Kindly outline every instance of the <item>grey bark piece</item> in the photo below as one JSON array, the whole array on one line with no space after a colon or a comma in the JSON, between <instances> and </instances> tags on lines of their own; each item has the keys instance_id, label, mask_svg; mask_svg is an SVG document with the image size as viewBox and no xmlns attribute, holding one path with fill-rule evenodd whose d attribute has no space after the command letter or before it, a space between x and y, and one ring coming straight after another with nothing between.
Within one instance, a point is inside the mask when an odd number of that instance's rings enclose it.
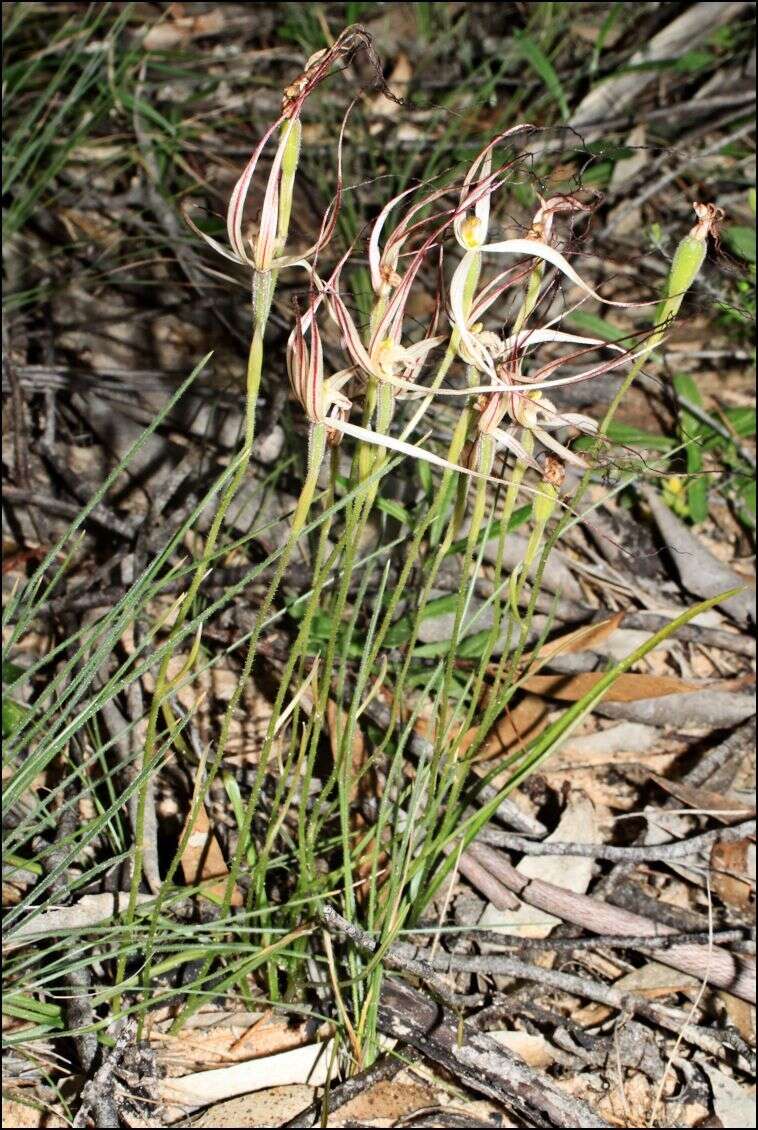
<instances>
[{"instance_id":1,"label":"grey bark piece","mask_svg":"<svg viewBox=\"0 0 758 1130\"><path fill-rule=\"evenodd\" d=\"M743 624L755 619L755 591L750 589L746 582L712 554L676 516L662 500L654 489L643 484L637 488L650 508L661 535L671 555L683 586L694 595L706 599L732 588L743 586L743 590L718 605L734 619Z\"/></svg>"},{"instance_id":2,"label":"grey bark piece","mask_svg":"<svg viewBox=\"0 0 758 1130\"><path fill-rule=\"evenodd\" d=\"M447 612L436 616L430 616L420 622L418 639L421 644L445 642L450 641L454 628L455 612ZM479 613L482 602L473 597L469 604L468 611L461 628L460 638L464 639L471 635L487 630L493 626L494 620L493 607L491 603ZM526 643L530 645L538 640L548 620L545 616L534 615ZM508 613L503 613L501 633L492 650L494 656L501 655L508 639L509 619ZM511 630L510 645L512 649L519 640L519 628L514 626ZM450 594L433 589L432 598Z\"/></svg>"},{"instance_id":3,"label":"grey bark piece","mask_svg":"<svg viewBox=\"0 0 758 1130\"><path fill-rule=\"evenodd\" d=\"M585 598L583 591L571 572L562 554L554 549L548 559L542 577L542 587L571 600L581 601ZM509 533L506 538L503 561L506 569L511 570L522 562L529 539L517 533ZM484 547L483 560L490 564L494 564L497 556L498 538L492 538ZM535 577L539 564L539 554L527 574L528 579Z\"/></svg>"},{"instance_id":4,"label":"grey bark piece","mask_svg":"<svg viewBox=\"0 0 758 1130\"><path fill-rule=\"evenodd\" d=\"M699 691L669 695L627 703L600 703L595 706L594 712L606 718L619 719L655 726L683 729L707 727L711 729L719 727L726 728L740 723L756 714L756 701L754 696L723 691L705 689Z\"/></svg>"},{"instance_id":5,"label":"grey bark piece","mask_svg":"<svg viewBox=\"0 0 758 1130\"><path fill-rule=\"evenodd\" d=\"M721 3L712 2L693 4L657 34L630 59L628 66L633 67L679 57L709 35L712 31L737 17L748 5L743 2ZM569 125L580 130L586 141L597 135L597 130L586 130L581 128L610 116L616 116L637 97L643 89L656 80L657 70L633 70L595 86L582 101L570 119Z\"/></svg>"},{"instance_id":6,"label":"grey bark piece","mask_svg":"<svg viewBox=\"0 0 758 1130\"><path fill-rule=\"evenodd\" d=\"M115 463L123 458L144 432L144 426L137 423L125 413L115 409L113 404L99 400L95 395L74 393L71 399L76 409L89 424ZM126 470L131 479L149 474L151 490L169 475L173 466L183 453L182 449L160 435L153 434L144 438L142 445L132 456Z\"/></svg>"},{"instance_id":7,"label":"grey bark piece","mask_svg":"<svg viewBox=\"0 0 758 1130\"><path fill-rule=\"evenodd\" d=\"M584 598L583 591L571 572L565 557L555 548L549 556L542 577L542 587L553 593L559 593L566 599L582 602ZM523 561L528 541L527 537L515 532L509 532L505 540L503 562L504 570L509 572ZM482 556L484 562L491 564L496 563L499 539L495 536L485 544ZM540 561L538 556L527 574L527 578L534 578ZM464 537L468 530L468 519L462 525L460 537Z\"/></svg>"},{"instance_id":8,"label":"grey bark piece","mask_svg":"<svg viewBox=\"0 0 758 1130\"><path fill-rule=\"evenodd\" d=\"M378 1025L382 1032L414 1047L427 1059L443 1066L466 1085L515 1111L531 1125L546 1125L562 1127L606 1127L610 1125L584 1102L563 1091L546 1075L527 1066L488 1035L472 1031L468 1025L463 1025L463 1039L459 1042L457 1016L449 1010L441 1009L421 993L398 981L387 979L383 984L378 1014Z\"/></svg>"},{"instance_id":9,"label":"grey bark piece","mask_svg":"<svg viewBox=\"0 0 758 1130\"><path fill-rule=\"evenodd\" d=\"M254 531L260 531L260 541L271 543L272 548L283 544L289 531L289 516L296 507L297 498L282 491L265 488L261 478L256 474L257 469L254 465L241 485L227 514L227 523L237 534L244 535ZM195 528L201 532L205 532L213 520L217 506L211 503L198 517ZM300 548L305 547L302 541Z\"/></svg>"}]
</instances>

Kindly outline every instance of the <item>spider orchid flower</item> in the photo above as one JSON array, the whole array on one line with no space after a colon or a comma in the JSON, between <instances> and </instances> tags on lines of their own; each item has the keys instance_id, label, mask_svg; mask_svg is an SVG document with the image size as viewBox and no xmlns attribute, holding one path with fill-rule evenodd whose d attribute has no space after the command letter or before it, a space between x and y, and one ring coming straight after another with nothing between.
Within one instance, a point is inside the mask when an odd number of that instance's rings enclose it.
<instances>
[{"instance_id":1,"label":"spider orchid flower","mask_svg":"<svg viewBox=\"0 0 758 1130\"><path fill-rule=\"evenodd\" d=\"M309 59L302 74L284 90L281 115L264 133L233 189L227 210L227 226L228 248L199 229L185 210L185 216L192 229L223 257L261 273L276 271L289 266L304 265L328 243L335 230L342 199L342 148L345 129L351 106L343 120L338 143L336 192L324 219L317 241L305 251L292 255L283 254L289 224L295 175L298 163L302 128L300 117L306 100L330 72L335 62L350 56L361 46L373 52L370 36L361 28L351 27L342 32L331 48L319 51ZM253 240L243 235L242 222L245 205L261 155L278 130L279 136L261 205L258 235Z\"/></svg>"},{"instance_id":2,"label":"spider orchid flower","mask_svg":"<svg viewBox=\"0 0 758 1130\"><path fill-rule=\"evenodd\" d=\"M289 119L299 115L307 98L329 74L334 64L343 61L346 66L357 51L363 50L367 53L377 74L381 75L381 68L373 46L372 36L362 26L353 24L342 31L331 47L317 51L308 60L303 72L284 89L282 100L282 116ZM387 95L395 102L400 101L380 78L380 84Z\"/></svg>"},{"instance_id":3,"label":"spider orchid flower","mask_svg":"<svg viewBox=\"0 0 758 1130\"><path fill-rule=\"evenodd\" d=\"M453 216L455 236L464 248L469 249L474 245L474 228L483 242L487 232L490 196L503 170L491 173L492 151L506 136L534 128L527 125L519 125L494 138L477 157L467 172L460 195L458 207L435 218L428 217L413 224L411 222L418 213L449 192L449 188L444 186L427 194L413 205L385 242L384 248L380 249L381 234L391 211L401 200L416 191L416 185L406 189L387 203L374 223L369 243L369 262L372 284L375 294L380 297L387 297L402 281L396 269L402 246L413 233L446 216ZM481 171L482 175L478 183L475 179ZM473 214L468 214L473 205Z\"/></svg>"},{"instance_id":4,"label":"spider orchid flower","mask_svg":"<svg viewBox=\"0 0 758 1130\"><path fill-rule=\"evenodd\" d=\"M430 352L444 342L445 338L432 332L419 342L405 347L401 342L404 313L413 282L437 233L429 236L423 247L416 252L413 260L381 315L367 346L363 344L359 331L339 291L339 276L347 256L340 261L328 282L317 282L325 296L328 310L339 329L345 350L351 361L354 373L364 380L372 378L391 386L397 395L409 394L426 395L429 390L415 381Z\"/></svg>"},{"instance_id":5,"label":"spider orchid flower","mask_svg":"<svg viewBox=\"0 0 758 1130\"><path fill-rule=\"evenodd\" d=\"M352 376L352 370L344 370L325 379L324 372L323 350L316 317L317 299L304 316L297 313L295 326L289 337L286 350L287 370L292 390L305 412L312 430L320 424L326 428L329 443L339 442L340 434L335 428L335 422L347 419L352 406L351 402L341 390ZM310 338L310 349L306 341L306 331Z\"/></svg>"},{"instance_id":6,"label":"spider orchid flower","mask_svg":"<svg viewBox=\"0 0 758 1130\"><path fill-rule=\"evenodd\" d=\"M522 330L504 342L499 340L495 356L505 358L496 365L497 383L468 389L469 393L479 393L477 431L479 436L491 436L499 446L503 446L515 454L524 463L536 467L535 461L511 433L499 426L506 416L516 425L527 431L566 462L585 468L585 462L550 435L548 429L569 425L594 435L598 426L594 420L580 414L559 412L553 403L542 395L542 388L587 379L627 362L631 356L620 347L597 339L585 338L551 329ZM581 356L597 347L609 347L623 356L605 361L576 376L552 381L540 381L540 377L549 373L565 362L566 357L550 362L528 378L522 374L521 365L527 348L545 341L569 342L586 345L590 348L577 351L573 356Z\"/></svg>"},{"instance_id":7,"label":"spider orchid flower","mask_svg":"<svg viewBox=\"0 0 758 1130\"><path fill-rule=\"evenodd\" d=\"M343 370L328 378L324 377L322 344L316 320L316 309L320 300L321 296L312 303L305 316L298 314L287 344L287 368L291 386L296 397L307 416L310 426L309 456L319 445L313 445L314 432L320 425L325 429L328 442L333 445L339 442L342 435L347 435L378 447L420 460L443 469L487 479L497 484L501 481L491 476L478 474L464 465L456 464L421 447L349 422L348 417L352 406L350 400L342 391L343 387L355 374L355 367ZM310 338L310 348L306 341L306 332Z\"/></svg>"},{"instance_id":8,"label":"spider orchid flower","mask_svg":"<svg viewBox=\"0 0 758 1130\"><path fill-rule=\"evenodd\" d=\"M421 211L449 192L446 186L426 194L410 208L386 240L383 249L380 245L381 236L389 214L399 202L417 190L417 186L412 186L390 200L380 213L373 225L369 241L368 256L372 287L378 299L387 299L402 282L402 278L397 269L402 248L405 242L419 231L427 229L431 223L443 221L445 216L453 216L453 209L441 215L425 218L413 224L412 220ZM439 234L444 229L444 222Z\"/></svg>"},{"instance_id":9,"label":"spider orchid flower","mask_svg":"<svg viewBox=\"0 0 758 1130\"><path fill-rule=\"evenodd\" d=\"M384 250L380 252L379 239L390 208L413 190L409 189L395 197L379 216L373 228L369 246L369 259L374 290L377 296L386 300L366 349L339 293L338 280L342 262L333 274L329 289L328 302L330 310L341 331L346 348L354 363L362 373L394 386L399 395L427 395L429 390L416 383L415 379L429 352L446 339L432 331L420 342L408 347L401 346L402 326L405 309L415 279L429 252L450 224L465 223L466 209L487 205L493 182L500 172L489 174L471 189L471 182L482 162L487 162L494 146L502 138L496 138L483 152L469 171L468 180L457 206L434 217L432 222L437 224L415 251L411 252L411 261L402 277L396 270L402 244L415 231L429 226L430 220L426 219L412 225L410 221L419 211L446 193L447 189L435 190L414 205L386 242ZM488 290L489 301L493 303L505 287L520 279L522 274L503 285L502 279L511 275L511 271L501 273ZM531 127L520 126L506 132L503 136ZM480 210L480 216L473 216L480 224L486 214Z\"/></svg>"},{"instance_id":10,"label":"spider orchid flower","mask_svg":"<svg viewBox=\"0 0 758 1130\"><path fill-rule=\"evenodd\" d=\"M551 401L544 397L540 390L529 390L524 392L513 392L506 394L508 398L506 409L511 418L522 427L531 432L533 436L567 463L584 469L588 466L583 459L553 437L548 429L566 426L571 426L589 434L595 434L598 430L597 422L588 417L578 413L560 413Z\"/></svg>"},{"instance_id":11,"label":"spider orchid flower","mask_svg":"<svg viewBox=\"0 0 758 1130\"><path fill-rule=\"evenodd\" d=\"M499 185L499 179L505 170L501 168L492 173L492 157L494 149L505 139L518 133L535 130L532 125L524 123L513 127L497 136L478 154L467 171L461 190L458 213L454 223L454 230L457 241L467 251L475 250L482 247L486 242L489 227L490 203L492 194Z\"/></svg>"},{"instance_id":12,"label":"spider orchid flower","mask_svg":"<svg viewBox=\"0 0 758 1130\"><path fill-rule=\"evenodd\" d=\"M650 303L633 303L610 300L597 293L575 270L562 254L550 242L554 217L559 213L580 210L589 211L589 207L572 197L558 197L542 202L527 237L482 244L464 254L453 275L450 286L450 308L452 324L460 333L461 346L471 363L491 377L495 376L495 361L485 344L478 340L469 323L474 311L477 320L491 302L475 299L471 305L471 312L466 316L466 287L476 257L486 252L521 255L533 260L539 259L557 268L566 278L590 297L603 304L624 308L643 306Z\"/></svg>"},{"instance_id":13,"label":"spider orchid flower","mask_svg":"<svg viewBox=\"0 0 758 1130\"><path fill-rule=\"evenodd\" d=\"M580 212L589 213L593 210L591 206L581 201L576 197L571 195L561 195L545 200L540 196L540 207L533 219L529 236L548 244L552 242L553 225L556 216L560 214L570 214Z\"/></svg>"},{"instance_id":14,"label":"spider orchid flower","mask_svg":"<svg viewBox=\"0 0 758 1130\"><path fill-rule=\"evenodd\" d=\"M341 152L345 122L340 133L337 164L337 184L335 196L328 209L317 241L304 251L291 255L283 254L289 220L293 185L299 154L301 124L299 120L280 117L266 131L233 189L227 211L228 248L198 228L185 209L185 217L190 226L222 257L261 273L276 271L291 266L307 266L307 261L327 244L334 232L342 198L342 175ZM279 127L281 132L269 175L261 207L258 235L253 239L243 237L242 220L244 207L258 162L266 146Z\"/></svg>"}]
</instances>

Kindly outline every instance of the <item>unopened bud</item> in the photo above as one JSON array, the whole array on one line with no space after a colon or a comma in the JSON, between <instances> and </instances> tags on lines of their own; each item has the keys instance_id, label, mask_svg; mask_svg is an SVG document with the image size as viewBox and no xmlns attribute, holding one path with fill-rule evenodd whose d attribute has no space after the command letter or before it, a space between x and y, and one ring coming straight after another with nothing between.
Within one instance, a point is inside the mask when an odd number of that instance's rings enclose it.
<instances>
[{"instance_id":1,"label":"unopened bud","mask_svg":"<svg viewBox=\"0 0 758 1130\"><path fill-rule=\"evenodd\" d=\"M695 280L702 266L706 254L708 234L717 235L719 221L723 218L723 210L712 204L702 204L695 202L693 206L699 221L681 241L675 251L667 281L666 296L656 311L656 325L661 333L667 323L677 315L685 294Z\"/></svg>"}]
</instances>

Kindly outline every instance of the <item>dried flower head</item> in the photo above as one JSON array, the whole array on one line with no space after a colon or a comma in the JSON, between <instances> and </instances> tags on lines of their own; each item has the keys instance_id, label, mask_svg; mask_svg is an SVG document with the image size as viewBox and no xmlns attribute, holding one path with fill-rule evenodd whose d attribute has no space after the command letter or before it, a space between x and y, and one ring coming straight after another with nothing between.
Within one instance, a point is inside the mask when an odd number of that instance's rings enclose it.
<instances>
[{"instance_id":1,"label":"dried flower head","mask_svg":"<svg viewBox=\"0 0 758 1130\"><path fill-rule=\"evenodd\" d=\"M544 461L542 478L543 482L558 489L562 487L565 481L566 472L564 463L554 455L547 454Z\"/></svg>"},{"instance_id":2,"label":"dried flower head","mask_svg":"<svg viewBox=\"0 0 758 1130\"><path fill-rule=\"evenodd\" d=\"M363 26L355 24L344 29L331 47L317 51L308 60L302 73L284 89L282 103L282 116L288 119L299 114L304 102L316 88L329 74L335 64L340 63L347 67L357 51L365 51L374 69L377 84L388 98L401 105L403 100L393 93L384 80L380 61L375 50L373 37Z\"/></svg>"}]
</instances>

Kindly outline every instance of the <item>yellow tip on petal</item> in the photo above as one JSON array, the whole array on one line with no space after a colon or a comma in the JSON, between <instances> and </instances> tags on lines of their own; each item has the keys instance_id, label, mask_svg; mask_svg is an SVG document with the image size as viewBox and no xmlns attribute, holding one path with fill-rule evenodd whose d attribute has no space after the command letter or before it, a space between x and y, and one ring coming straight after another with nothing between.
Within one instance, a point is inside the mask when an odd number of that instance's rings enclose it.
<instances>
[{"instance_id":1,"label":"yellow tip on petal","mask_svg":"<svg viewBox=\"0 0 758 1130\"><path fill-rule=\"evenodd\" d=\"M469 216L461 226L461 237L462 241L467 248L474 250L482 244L484 238L481 234L482 224L480 219L476 216Z\"/></svg>"}]
</instances>

